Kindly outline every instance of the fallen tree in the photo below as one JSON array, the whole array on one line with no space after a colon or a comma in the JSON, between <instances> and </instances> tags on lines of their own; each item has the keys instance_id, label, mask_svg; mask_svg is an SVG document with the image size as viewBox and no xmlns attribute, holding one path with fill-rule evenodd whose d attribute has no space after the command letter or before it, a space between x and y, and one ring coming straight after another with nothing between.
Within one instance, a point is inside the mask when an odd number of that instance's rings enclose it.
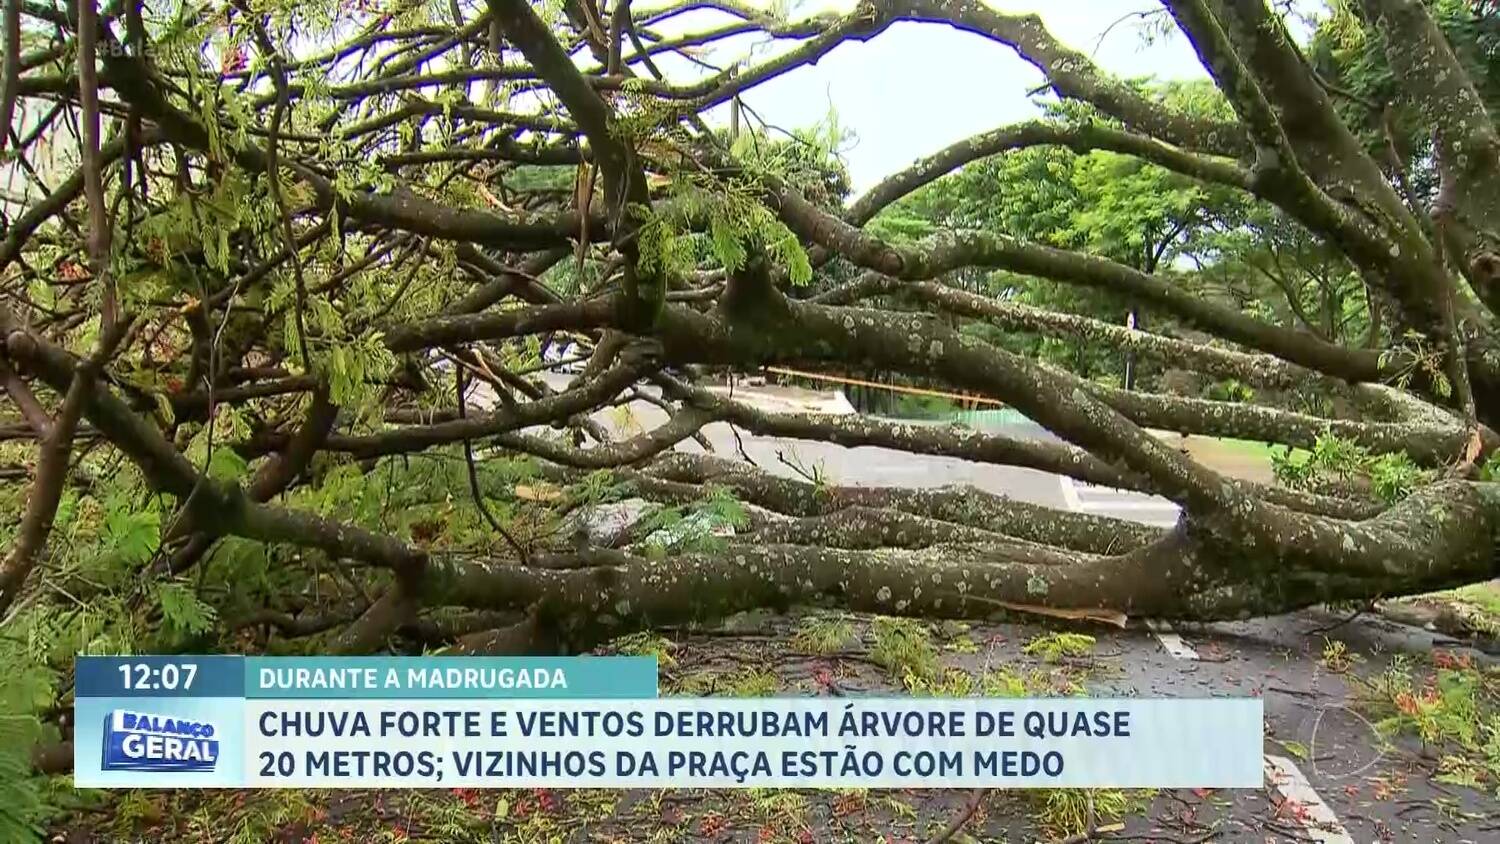
<instances>
[{"instance_id":1,"label":"fallen tree","mask_svg":"<svg viewBox=\"0 0 1500 844\"><path fill-rule=\"evenodd\" d=\"M1385 48L1400 89L1383 108L1421 126L1430 154L1387 155L1334 104L1339 95L1261 0L1174 0L1165 6L1221 92L1222 113L1204 115L1107 76L1028 17L949 0L872 0L846 13L790 22L733 2L601 7L569 0L555 17L521 0L332 16L227 3L197 17L83 0L76 12L11 1L2 114L19 113L3 146L32 183L32 196L4 229L1 381L17 412L6 428L36 441L34 466L11 486L15 527L0 573L0 606L11 626L72 600L108 600L131 631L166 622L177 642L250 630L350 653L425 643L485 651L583 648L626 631L802 602L929 617L1092 609L1159 618L1223 619L1438 589L1499 574L1500 492L1485 468L1500 417L1500 331L1493 308L1500 224L1500 140L1486 101L1425 5L1407 0L1365 0L1355 22ZM1036 146L1111 152L1254 203L1338 255L1364 283L1374 346L1344 344L1202 294L1156 258L1139 266L987 229L944 228L918 241L881 236L880 212L970 161ZM1049 120L996 130L936 152L846 204L816 155L752 131L738 137L708 127L704 115L761 84L901 22L954 27L1021 55L1068 108ZM1166 530L1019 502L969 489L848 488L673 449L716 422L759 434L1020 466L1163 496L1181 506L1180 522ZM1062 442L856 417L771 413L705 388L707 367L752 371L776 363L833 372L874 369L1004 402L1057 435ZM1347 398L1353 416L1116 387L1007 350L971 327L1060 336L1266 387L1309 385ZM1232 479L1165 444L1150 428L1399 457L1411 469L1401 486L1378 495L1357 484L1268 486ZM1000 271L1122 296L1168 317L1176 337L960 291L941 282L974 270ZM628 494L655 503L613 543L569 542L580 511ZM683 70L695 48L749 32L771 39L770 56L706 73ZM652 401L670 415L661 427L617 440L591 415L625 401ZM702 512L707 501L734 532L651 546L665 513ZM564 339L589 353L583 373L560 392L534 377ZM41 160L77 150L78 171L60 180L39 173ZM67 481L105 468L80 499Z\"/></svg>"}]
</instances>

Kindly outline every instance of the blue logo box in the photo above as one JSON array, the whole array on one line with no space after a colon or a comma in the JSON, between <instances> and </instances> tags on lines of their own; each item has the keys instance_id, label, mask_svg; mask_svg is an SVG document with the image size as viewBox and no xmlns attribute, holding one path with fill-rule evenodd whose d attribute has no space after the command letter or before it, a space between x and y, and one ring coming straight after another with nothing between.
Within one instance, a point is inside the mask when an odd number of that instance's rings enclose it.
<instances>
[{"instance_id":1,"label":"blue logo box","mask_svg":"<svg viewBox=\"0 0 1500 844\"><path fill-rule=\"evenodd\" d=\"M211 723L115 708L104 719L102 769L106 771L201 772L212 772L219 755L219 743L216 729Z\"/></svg>"}]
</instances>

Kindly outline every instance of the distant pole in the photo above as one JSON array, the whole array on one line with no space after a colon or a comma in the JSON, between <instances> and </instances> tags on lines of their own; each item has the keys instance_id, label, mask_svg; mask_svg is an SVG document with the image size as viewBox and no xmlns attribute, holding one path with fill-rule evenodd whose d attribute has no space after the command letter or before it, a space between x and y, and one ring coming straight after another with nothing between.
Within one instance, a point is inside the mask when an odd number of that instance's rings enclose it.
<instances>
[{"instance_id":1,"label":"distant pole","mask_svg":"<svg viewBox=\"0 0 1500 844\"><path fill-rule=\"evenodd\" d=\"M729 133L731 144L738 139L740 127L740 111L741 109L739 96L731 97L730 108L730 126ZM732 80L738 76L739 66L737 64L731 67L729 77Z\"/></svg>"}]
</instances>

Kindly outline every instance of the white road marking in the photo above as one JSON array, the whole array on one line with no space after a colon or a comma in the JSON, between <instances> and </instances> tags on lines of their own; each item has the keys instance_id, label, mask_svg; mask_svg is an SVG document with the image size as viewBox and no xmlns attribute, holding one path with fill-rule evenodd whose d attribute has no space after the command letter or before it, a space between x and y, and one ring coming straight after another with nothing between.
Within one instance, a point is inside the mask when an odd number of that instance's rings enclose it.
<instances>
[{"instance_id":1,"label":"white road marking","mask_svg":"<svg viewBox=\"0 0 1500 844\"><path fill-rule=\"evenodd\" d=\"M1094 509L1104 511L1147 511L1172 512L1175 516L1177 509L1175 505L1155 501L1129 500L1117 500L1113 501L1082 502L1085 509Z\"/></svg>"},{"instance_id":2,"label":"white road marking","mask_svg":"<svg viewBox=\"0 0 1500 844\"><path fill-rule=\"evenodd\" d=\"M1293 762L1286 758L1267 754L1264 758L1268 784L1282 794L1285 800L1300 808L1295 818L1306 830L1311 840L1324 844L1354 844L1354 840L1331 809L1315 791L1306 778Z\"/></svg>"},{"instance_id":3,"label":"white road marking","mask_svg":"<svg viewBox=\"0 0 1500 844\"><path fill-rule=\"evenodd\" d=\"M1147 502L1118 502L1105 504L1096 501L1084 502L1079 494L1079 486L1071 477L1059 476L1061 492L1068 509L1078 512L1121 509L1128 506L1141 509L1170 507L1173 512L1170 524L1176 524L1176 506L1169 503ZM1199 658L1195 650L1184 642L1167 623L1148 620L1147 625L1166 651L1176 659L1195 660ZM1128 495L1117 490L1088 484L1083 487L1091 493L1104 492L1116 495Z\"/></svg>"},{"instance_id":4,"label":"white road marking","mask_svg":"<svg viewBox=\"0 0 1500 844\"><path fill-rule=\"evenodd\" d=\"M1084 508L1077 491L1076 484L1072 478L1065 476L1059 476L1061 492L1068 509L1077 512L1081 512Z\"/></svg>"},{"instance_id":5,"label":"white road marking","mask_svg":"<svg viewBox=\"0 0 1500 844\"><path fill-rule=\"evenodd\" d=\"M1060 488L1065 503L1069 510L1112 516L1161 527L1170 527L1176 524L1180 511L1177 504L1140 493L1080 482L1066 476L1059 476Z\"/></svg>"},{"instance_id":6,"label":"white road marking","mask_svg":"<svg viewBox=\"0 0 1500 844\"><path fill-rule=\"evenodd\" d=\"M1278 791L1288 803L1298 808L1294 821L1303 826L1311 840L1323 844L1356 844L1332 810L1315 791L1307 779L1290 759L1266 754L1264 761L1268 785ZM1146 506L1127 506L1137 502L1084 502L1073 479L1060 476L1060 486L1065 503L1072 511L1146 509ZM1146 624L1167 652L1177 659L1196 660L1200 657L1166 622L1147 620ZM1158 506L1151 502L1147 506Z\"/></svg>"},{"instance_id":7,"label":"white road marking","mask_svg":"<svg viewBox=\"0 0 1500 844\"><path fill-rule=\"evenodd\" d=\"M1167 652L1175 658L1185 660L1198 660L1200 655L1180 637L1167 622L1147 619L1146 624Z\"/></svg>"}]
</instances>

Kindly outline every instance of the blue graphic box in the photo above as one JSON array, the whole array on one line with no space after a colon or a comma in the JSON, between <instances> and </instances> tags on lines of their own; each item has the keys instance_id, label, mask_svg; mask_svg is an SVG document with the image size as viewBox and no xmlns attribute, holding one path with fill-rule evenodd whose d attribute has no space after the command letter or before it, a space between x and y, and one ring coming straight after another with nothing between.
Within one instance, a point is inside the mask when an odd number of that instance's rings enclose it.
<instances>
[{"instance_id":1,"label":"blue graphic box","mask_svg":"<svg viewBox=\"0 0 1500 844\"><path fill-rule=\"evenodd\" d=\"M212 724L173 716L114 708L104 717L101 769L108 771L212 772L219 756L218 732Z\"/></svg>"}]
</instances>

